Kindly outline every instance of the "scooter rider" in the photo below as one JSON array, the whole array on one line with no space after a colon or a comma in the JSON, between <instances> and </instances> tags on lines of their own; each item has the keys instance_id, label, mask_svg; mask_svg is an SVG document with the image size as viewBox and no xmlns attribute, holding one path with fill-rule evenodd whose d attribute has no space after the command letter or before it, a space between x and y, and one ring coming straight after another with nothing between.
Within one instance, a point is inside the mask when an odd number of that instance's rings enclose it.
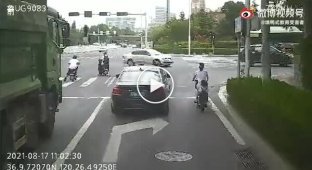
<instances>
[{"instance_id":1,"label":"scooter rider","mask_svg":"<svg viewBox=\"0 0 312 170\"><path fill-rule=\"evenodd\" d=\"M106 68L109 72L109 57L106 50L104 53L104 57L103 61L104 65L104 71Z\"/></svg>"},{"instance_id":2,"label":"scooter rider","mask_svg":"<svg viewBox=\"0 0 312 170\"><path fill-rule=\"evenodd\" d=\"M75 54L70 61L69 59L68 66L68 71L66 76L64 80L66 81L67 78L70 74L71 70L75 71L76 76L77 75L78 67L80 64L79 60L76 58L78 58Z\"/></svg>"},{"instance_id":3,"label":"scooter rider","mask_svg":"<svg viewBox=\"0 0 312 170\"><path fill-rule=\"evenodd\" d=\"M193 81L195 81L196 96L198 96L198 91L202 84L202 80L206 81L208 83L209 78L208 71L206 70L204 70L204 63L199 63L199 70L196 71L193 77ZM198 83L201 82L201 83L199 86ZM197 101L198 100L194 101L197 102ZM208 85L207 86L208 88Z\"/></svg>"}]
</instances>

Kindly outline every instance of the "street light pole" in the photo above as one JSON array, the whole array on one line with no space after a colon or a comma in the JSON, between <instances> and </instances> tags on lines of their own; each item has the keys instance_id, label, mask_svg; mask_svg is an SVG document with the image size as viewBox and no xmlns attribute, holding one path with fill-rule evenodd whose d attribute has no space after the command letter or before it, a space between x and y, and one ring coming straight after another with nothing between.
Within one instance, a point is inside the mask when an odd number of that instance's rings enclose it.
<instances>
[{"instance_id":1,"label":"street light pole","mask_svg":"<svg viewBox=\"0 0 312 170\"><path fill-rule=\"evenodd\" d=\"M191 12L192 8L192 0L189 0L189 23L188 38L188 55L190 55L191 51L191 18L192 10Z\"/></svg>"},{"instance_id":2,"label":"street light pole","mask_svg":"<svg viewBox=\"0 0 312 170\"><path fill-rule=\"evenodd\" d=\"M145 48L147 48L147 42L148 44L147 35L147 30L148 32L147 27L147 13L145 13Z\"/></svg>"}]
</instances>

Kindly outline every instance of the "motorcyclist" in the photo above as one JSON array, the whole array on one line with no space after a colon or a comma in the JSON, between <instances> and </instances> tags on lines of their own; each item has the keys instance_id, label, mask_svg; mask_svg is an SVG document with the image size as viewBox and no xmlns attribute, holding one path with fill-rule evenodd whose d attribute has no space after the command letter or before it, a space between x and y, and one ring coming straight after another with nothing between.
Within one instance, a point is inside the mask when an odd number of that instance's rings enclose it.
<instances>
[{"instance_id":1,"label":"motorcyclist","mask_svg":"<svg viewBox=\"0 0 312 170\"><path fill-rule=\"evenodd\" d=\"M109 57L107 53L107 51L105 51L104 54L103 62L104 64L104 71L106 68L109 72Z\"/></svg>"},{"instance_id":2,"label":"motorcyclist","mask_svg":"<svg viewBox=\"0 0 312 170\"><path fill-rule=\"evenodd\" d=\"M201 90L202 85L206 85L202 83L205 82L207 83L207 90L205 87L204 89L208 91L208 82L209 78L208 71L206 70L204 70L204 63L199 63L199 70L196 71L193 77L193 81L195 81L196 97L197 95L198 97L199 91L200 90ZM197 102L197 96L196 98L195 102ZM201 82L200 84L198 83Z\"/></svg>"},{"instance_id":3,"label":"motorcyclist","mask_svg":"<svg viewBox=\"0 0 312 170\"><path fill-rule=\"evenodd\" d=\"M75 72L75 76L77 76L78 67L80 64L79 60L76 58L78 58L75 54L70 61L69 59L68 66L68 71L66 76L64 80L66 81L67 77L70 75L71 71L74 71Z\"/></svg>"}]
</instances>

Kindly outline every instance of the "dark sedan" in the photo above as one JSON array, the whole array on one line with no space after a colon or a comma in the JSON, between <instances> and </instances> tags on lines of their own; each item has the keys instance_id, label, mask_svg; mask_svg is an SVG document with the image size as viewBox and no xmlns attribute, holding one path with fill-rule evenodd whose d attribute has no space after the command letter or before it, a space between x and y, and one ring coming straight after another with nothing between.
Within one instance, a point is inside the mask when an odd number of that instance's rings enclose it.
<instances>
[{"instance_id":1,"label":"dark sedan","mask_svg":"<svg viewBox=\"0 0 312 170\"><path fill-rule=\"evenodd\" d=\"M271 64L278 64L281 66L287 67L288 65L292 63L292 57L284 52L283 52L272 46L270 46L270 54ZM250 62L250 66L252 66L256 63L261 63L261 61L262 45L260 44L258 45L251 45L251 51ZM245 62L245 52L244 48L242 48L240 54L240 60L243 62Z\"/></svg>"},{"instance_id":2,"label":"dark sedan","mask_svg":"<svg viewBox=\"0 0 312 170\"><path fill-rule=\"evenodd\" d=\"M156 67L143 71L148 67L144 66L134 66L130 67L125 67L121 73L121 74L115 76L118 78L115 86L112 92L112 98L111 109L113 113L121 113L125 111L134 110L155 111L155 112L164 114L168 114L169 110L169 100L156 104L152 104L144 100L139 94L137 88L137 84L139 85L139 89L141 94L146 100L154 102L165 100L170 92L171 87L170 82L171 82L170 77L165 71ZM152 92L150 92L150 84L151 80L156 81L165 85ZM138 81L139 75L141 80Z\"/></svg>"}]
</instances>

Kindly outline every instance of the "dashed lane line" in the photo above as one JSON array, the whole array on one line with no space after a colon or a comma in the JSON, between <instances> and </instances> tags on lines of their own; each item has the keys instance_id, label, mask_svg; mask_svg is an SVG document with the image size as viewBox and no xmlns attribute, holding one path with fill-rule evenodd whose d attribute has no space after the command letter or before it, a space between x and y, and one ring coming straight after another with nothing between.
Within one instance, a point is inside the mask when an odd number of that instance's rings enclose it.
<instances>
[{"instance_id":1,"label":"dashed lane line","mask_svg":"<svg viewBox=\"0 0 312 170\"><path fill-rule=\"evenodd\" d=\"M67 87L71 85L77 81L81 80L81 78L79 76L76 81L73 82L71 81L63 84L62 87Z\"/></svg>"},{"instance_id":2,"label":"dashed lane line","mask_svg":"<svg viewBox=\"0 0 312 170\"><path fill-rule=\"evenodd\" d=\"M109 77L105 82L106 85L112 78L113 77Z\"/></svg>"},{"instance_id":3,"label":"dashed lane line","mask_svg":"<svg viewBox=\"0 0 312 170\"><path fill-rule=\"evenodd\" d=\"M64 150L61 154L70 154L75 149L77 145L80 141L90 126L93 122L100 111L104 104L107 99L102 99L101 101L95 109L91 115L88 119L79 130L72 140L70 142L66 147ZM64 164L65 160L65 159L58 158L53 164L53 166L57 168L57 170L61 170L61 165Z\"/></svg>"},{"instance_id":4,"label":"dashed lane line","mask_svg":"<svg viewBox=\"0 0 312 170\"><path fill-rule=\"evenodd\" d=\"M115 81L116 77L113 77L109 84L106 86L108 87Z\"/></svg>"},{"instance_id":5,"label":"dashed lane line","mask_svg":"<svg viewBox=\"0 0 312 170\"><path fill-rule=\"evenodd\" d=\"M92 78L91 78L87 81L83 83L80 87L86 87L92 84L97 78L98 77L94 77Z\"/></svg>"}]
</instances>

